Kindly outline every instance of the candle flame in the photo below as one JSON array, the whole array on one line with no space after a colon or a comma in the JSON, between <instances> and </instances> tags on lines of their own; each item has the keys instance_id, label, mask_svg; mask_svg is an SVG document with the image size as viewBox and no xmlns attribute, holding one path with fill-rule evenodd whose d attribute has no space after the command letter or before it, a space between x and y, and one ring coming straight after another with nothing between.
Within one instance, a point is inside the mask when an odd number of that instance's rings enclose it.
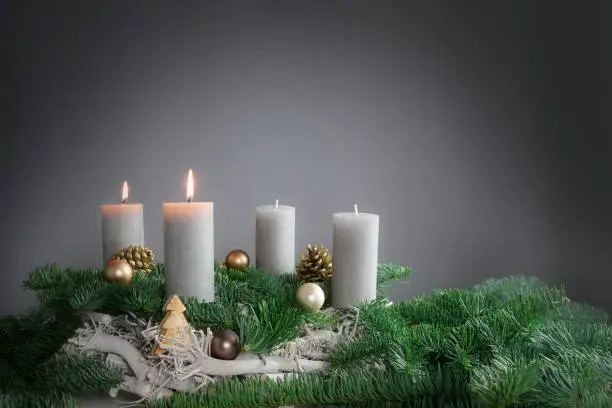
<instances>
[{"instance_id":1,"label":"candle flame","mask_svg":"<svg viewBox=\"0 0 612 408\"><path fill-rule=\"evenodd\" d=\"M354 213L357 215L359 215L357 203L354 203Z\"/></svg>"},{"instance_id":2,"label":"candle flame","mask_svg":"<svg viewBox=\"0 0 612 408\"><path fill-rule=\"evenodd\" d=\"M189 169L188 175L187 186L187 192L186 196L188 203L189 201L190 203L193 198L194 192L194 182L193 173L192 169Z\"/></svg>"},{"instance_id":3,"label":"candle flame","mask_svg":"<svg viewBox=\"0 0 612 408\"><path fill-rule=\"evenodd\" d=\"M128 199L129 191L127 181L124 181L122 192L122 203L127 203Z\"/></svg>"},{"instance_id":4,"label":"candle flame","mask_svg":"<svg viewBox=\"0 0 612 408\"><path fill-rule=\"evenodd\" d=\"M275 208L278 209L279 205L279 201L277 198L275 201Z\"/></svg>"}]
</instances>

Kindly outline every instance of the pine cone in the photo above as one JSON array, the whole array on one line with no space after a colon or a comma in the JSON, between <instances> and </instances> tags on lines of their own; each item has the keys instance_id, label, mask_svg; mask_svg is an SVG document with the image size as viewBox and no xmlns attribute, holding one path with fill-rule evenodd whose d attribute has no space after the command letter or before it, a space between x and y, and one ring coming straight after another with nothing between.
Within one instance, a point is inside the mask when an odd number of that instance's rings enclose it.
<instances>
[{"instance_id":1,"label":"pine cone","mask_svg":"<svg viewBox=\"0 0 612 408\"><path fill-rule=\"evenodd\" d=\"M129 263L135 271L150 272L152 271L154 264L154 258L155 256L151 249L141 246L131 245L118 251L113 255L112 259L118 259L123 260Z\"/></svg>"},{"instance_id":2,"label":"pine cone","mask_svg":"<svg viewBox=\"0 0 612 408\"><path fill-rule=\"evenodd\" d=\"M296 269L298 280L305 282L324 282L330 280L332 275L332 259L327 250L323 245L317 246L308 245L306 250L302 253L300 262Z\"/></svg>"}]
</instances>

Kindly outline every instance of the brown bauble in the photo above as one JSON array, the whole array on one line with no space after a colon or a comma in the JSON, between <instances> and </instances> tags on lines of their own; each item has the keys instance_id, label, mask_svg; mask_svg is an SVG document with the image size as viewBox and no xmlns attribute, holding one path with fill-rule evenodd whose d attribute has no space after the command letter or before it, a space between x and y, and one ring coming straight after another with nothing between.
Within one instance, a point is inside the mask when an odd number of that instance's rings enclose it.
<instances>
[{"instance_id":1,"label":"brown bauble","mask_svg":"<svg viewBox=\"0 0 612 408\"><path fill-rule=\"evenodd\" d=\"M116 259L111 259L106 265L103 275L104 280L111 283L117 283L126 284L130 283L133 277L133 269L127 261Z\"/></svg>"},{"instance_id":2,"label":"brown bauble","mask_svg":"<svg viewBox=\"0 0 612 408\"><path fill-rule=\"evenodd\" d=\"M233 331L228 329L222 331L214 332L211 344L211 356L218 359L227 360L234 360L239 354L241 350L241 347L238 335Z\"/></svg>"},{"instance_id":3,"label":"brown bauble","mask_svg":"<svg viewBox=\"0 0 612 408\"><path fill-rule=\"evenodd\" d=\"M240 249L234 249L228 253L225 259L225 264L227 268L244 271L249 265L250 260L248 254L244 251Z\"/></svg>"}]
</instances>

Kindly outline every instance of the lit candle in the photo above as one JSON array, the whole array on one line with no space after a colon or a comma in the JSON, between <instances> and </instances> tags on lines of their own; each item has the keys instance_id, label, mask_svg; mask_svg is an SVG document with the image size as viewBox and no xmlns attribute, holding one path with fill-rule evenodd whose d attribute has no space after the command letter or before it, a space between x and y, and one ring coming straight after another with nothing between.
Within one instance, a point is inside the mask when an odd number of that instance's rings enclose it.
<instances>
[{"instance_id":1,"label":"lit candle","mask_svg":"<svg viewBox=\"0 0 612 408\"><path fill-rule=\"evenodd\" d=\"M186 202L168 203L163 203L164 217L164 250L165 272L165 290L167 296L176 295L187 297L191 296L196 297L201 301L210 302L214 300L214 241L213 202L193 202L194 192L194 181L192 169L188 172Z\"/></svg>"},{"instance_id":2,"label":"lit candle","mask_svg":"<svg viewBox=\"0 0 612 408\"><path fill-rule=\"evenodd\" d=\"M333 307L344 308L352 306L359 302L376 299L379 223L379 216L375 214L359 213L356 203L353 212L333 213L333 273L331 283L331 303Z\"/></svg>"},{"instance_id":3,"label":"lit candle","mask_svg":"<svg viewBox=\"0 0 612 408\"><path fill-rule=\"evenodd\" d=\"M256 267L261 269L271 274L295 273L295 208L291 206L279 205L278 200L276 200L274 205L264 205L256 207Z\"/></svg>"},{"instance_id":4,"label":"lit candle","mask_svg":"<svg viewBox=\"0 0 612 408\"><path fill-rule=\"evenodd\" d=\"M144 245L143 208L143 204L128 204L128 184L124 181L122 193L122 200L121 204L107 205L101 205L102 219L103 262L107 262L112 257L115 252L130 245Z\"/></svg>"}]
</instances>

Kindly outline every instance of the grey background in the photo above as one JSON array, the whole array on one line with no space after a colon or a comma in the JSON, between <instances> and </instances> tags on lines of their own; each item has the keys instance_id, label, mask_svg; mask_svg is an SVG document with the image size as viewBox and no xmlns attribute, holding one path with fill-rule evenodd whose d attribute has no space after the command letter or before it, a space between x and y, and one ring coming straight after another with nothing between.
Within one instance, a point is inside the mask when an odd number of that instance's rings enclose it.
<instances>
[{"instance_id":1,"label":"grey background","mask_svg":"<svg viewBox=\"0 0 612 408\"><path fill-rule=\"evenodd\" d=\"M254 207L278 199L297 208L296 250L310 243L331 244L331 213L349 210L356 199L362 211L381 214L380 261L412 265L415 273L407 284L395 285L387 292L395 300L442 287L467 287L489 277L518 273L538 276L552 283L565 284L571 297L611 310L610 289L611 235L609 80L610 45L609 12L606 2L532 2L256 1L233 2L65 1L43 2L2 2L3 34L1 189L0 209L2 276L0 314L21 312L35 301L19 287L28 270L47 261L77 268L101 264L100 204L118 202L123 179L130 181L132 202L145 203L145 241L163 258L162 202L184 200L184 178L190 166L197 174L196 200L214 200L216 257L235 247L254 253Z\"/></svg>"}]
</instances>

